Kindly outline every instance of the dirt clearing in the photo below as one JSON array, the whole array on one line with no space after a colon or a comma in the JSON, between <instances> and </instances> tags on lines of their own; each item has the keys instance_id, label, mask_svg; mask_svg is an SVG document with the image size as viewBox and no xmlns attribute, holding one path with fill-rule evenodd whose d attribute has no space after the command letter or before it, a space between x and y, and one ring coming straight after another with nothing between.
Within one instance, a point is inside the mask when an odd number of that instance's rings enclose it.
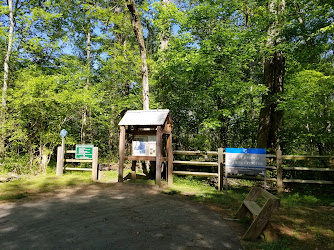
<instances>
[{"instance_id":1,"label":"dirt clearing","mask_svg":"<svg viewBox=\"0 0 334 250\"><path fill-rule=\"evenodd\" d=\"M120 183L119 184L95 185L79 188L67 189L54 194L18 202L0 204L0 249L103 249L221 249L242 249L236 233L227 225L217 213L201 205L185 199L164 194L154 187L136 184Z\"/></svg>"}]
</instances>

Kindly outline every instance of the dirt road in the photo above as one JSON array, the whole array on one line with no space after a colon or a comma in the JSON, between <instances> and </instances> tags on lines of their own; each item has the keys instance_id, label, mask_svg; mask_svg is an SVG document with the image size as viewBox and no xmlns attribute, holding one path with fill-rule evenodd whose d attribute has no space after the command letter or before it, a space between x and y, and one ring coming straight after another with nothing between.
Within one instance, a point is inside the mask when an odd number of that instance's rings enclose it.
<instances>
[{"instance_id":1,"label":"dirt road","mask_svg":"<svg viewBox=\"0 0 334 250\"><path fill-rule=\"evenodd\" d=\"M237 236L218 214L205 207L187 200L162 193L153 187L136 184L120 183L109 185L95 185L84 188L68 189L45 197L12 203L0 204L0 249L147 249L242 249Z\"/></svg>"}]
</instances>

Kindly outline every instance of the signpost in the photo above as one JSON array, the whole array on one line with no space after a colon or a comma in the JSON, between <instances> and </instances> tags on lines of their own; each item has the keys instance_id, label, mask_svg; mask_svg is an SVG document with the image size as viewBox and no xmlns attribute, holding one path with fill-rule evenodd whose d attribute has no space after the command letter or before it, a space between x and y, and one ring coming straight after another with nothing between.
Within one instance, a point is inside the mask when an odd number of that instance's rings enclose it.
<instances>
[{"instance_id":1,"label":"signpost","mask_svg":"<svg viewBox=\"0 0 334 250\"><path fill-rule=\"evenodd\" d=\"M57 176L62 176L64 170L76 171L92 171L92 178L95 182L98 178L98 148L93 146L94 145L76 145L76 147L75 151L73 150L69 150L65 151L65 138L68 134L68 133L65 129L61 129L60 135L62 138L62 146L57 148L57 167L56 172ZM70 167L64 168L64 163L66 162L91 162L92 164L92 168L72 168ZM75 159L65 159L64 155L66 154L64 153L75 153Z\"/></svg>"},{"instance_id":2,"label":"signpost","mask_svg":"<svg viewBox=\"0 0 334 250\"><path fill-rule=\"evenodd\" d=\"M60 133L60 135L62 138L62 146L57 148L57 166L56 173L58 176L62 176L63 174L64 159L65 149L65 138L68 134L68 132L64 129L62 129Z\"/></svg>"},{"instance_id":3,"label":"signpost","mask_svg":"<svg viewBox=\"0 0 334 250\"><path fill-rule=\"evenodd\" d=\"M260 148L251 149L241 148L225 148L226 158L226 162L225 164L226 168L225 172L226 178L226 186L227 184L227 174L234 174L257 175L263 175L265 180L265 187L266 185L266 149Z\"/></svg>"}]
</instances>

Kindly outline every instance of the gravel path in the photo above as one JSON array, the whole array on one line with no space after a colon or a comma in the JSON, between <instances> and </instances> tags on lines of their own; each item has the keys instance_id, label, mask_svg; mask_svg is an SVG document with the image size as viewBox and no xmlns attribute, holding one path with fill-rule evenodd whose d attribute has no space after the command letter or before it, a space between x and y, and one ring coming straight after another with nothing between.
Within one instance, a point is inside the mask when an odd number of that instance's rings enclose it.
<instances>
[{"instance_id":1,"label":"gravel path","mask_svg":"<svg viewBox=\"0 0 334 250\"><path fill-rule=\"evenodd\" d=\"M188 200L161 193L153 187L136 184L121 183L109 185L95 185L79 189L68 189L51 196L13 203L0 204L0 249L242 249L236 234L221 218L217 213L201 205Z\"/></svg>"}]
</instances>

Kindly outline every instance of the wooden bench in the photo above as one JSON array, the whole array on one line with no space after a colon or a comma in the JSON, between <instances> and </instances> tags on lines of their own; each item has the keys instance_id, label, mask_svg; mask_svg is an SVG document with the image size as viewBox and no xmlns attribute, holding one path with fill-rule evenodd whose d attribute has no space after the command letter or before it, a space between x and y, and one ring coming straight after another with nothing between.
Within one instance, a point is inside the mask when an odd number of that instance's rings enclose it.
<instances>
[{"instance_id":1,"label":"wooden bench","mask_svg":"<svg viewBox=\"0 0 334 250\"><path fill-rule=\"evenodd\" d=\"M270 241L275 240L276 234L272 229L271 225L269 221L273 212L280 204L280 199L263 189L259 187L253 187L239 208L236 214L236 218L242 219L248 212L251 214L253 221L252 223L243 237L243 239L248 240L256 239L263 231L266 238ZM259 205L259 200L264 199L264 205Z\"/></svg>"}]
</instances>

